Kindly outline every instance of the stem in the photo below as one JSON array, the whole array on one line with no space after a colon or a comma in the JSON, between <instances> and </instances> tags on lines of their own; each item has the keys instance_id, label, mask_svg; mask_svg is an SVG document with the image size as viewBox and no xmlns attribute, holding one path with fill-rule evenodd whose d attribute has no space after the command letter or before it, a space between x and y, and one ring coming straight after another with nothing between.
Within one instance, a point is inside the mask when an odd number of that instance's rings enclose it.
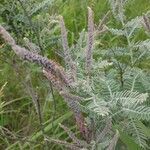
<instances>
[{"instance_id":1,"label":"stem","mask_svg":"<svg viewBox=\"0 0 150 150\"><path fill-rule=\"evenodd\" d=\"M53 88L52 85L51 81L50 83L50 87L53 100L53 110L54 108L52 120L54 121L55 120L56 110L56 101ZM52 125L53 127L53 122Z\"/></svg>"},{"instance_id":2,"label":"stem","mask_svg":"<svg viewBox=\"0 0 150 150\"><path fill-rule=\"evenodd\" d=\"M133 52L131 46L132 45L130 41L130 38L127 32L127 30L128 29L124 28L125 34L127 40L128 46L130 52L131 62L132 67L134 63L133 56ZM123 20L121 21L123 28L125 25L125 24Z\"/></svg>"},{"instance_id":3,"label":"stem","mask_svg":"<svg viewBox=\"0 0 150 150\"><path fill-rule=\"evenodd\" d=\"M121 88L123 88L124 84L124 78L123 80L124 71L119 62L117 60L116 64L117 62L118 68L120 71L119 70L120 75L119 73L120 77ZM112 51L114 55L115 57L116 55L113 49L112 50Z\"/></svg>"}]
</instances>

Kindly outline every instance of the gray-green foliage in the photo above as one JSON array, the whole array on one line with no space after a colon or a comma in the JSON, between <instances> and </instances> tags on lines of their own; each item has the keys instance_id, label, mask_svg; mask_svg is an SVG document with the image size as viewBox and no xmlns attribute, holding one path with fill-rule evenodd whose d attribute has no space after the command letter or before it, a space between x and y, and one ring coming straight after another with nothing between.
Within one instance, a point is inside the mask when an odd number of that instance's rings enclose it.
<instances>
[{"instance_id":1,"label":"gray-green foliage","mask_svg":"<svg viewBox=\"0 0 150 150\"><path fill-rule=\"evenodd\" d=\"M124 122L122 131L125 132L130 130L129 134L139 146L145 149L148 147L148 138L143 132L138 125L138 121L150 121L150 107L149 103L147 103L150 99L149 95L150 89L149 66L144 66L144 64L150 62L150 57L149 49L150 45L148 37L142 41L143 40L137 41L135 37L143 28L143 16L139 16L132 19L128 21L125 16L124 12L124 8L127 2L127 1L118 0L114 1L110 1L113 14L117 21L121 24L120 28L113 28L107 24L107 29L106 34L112 34L112 37L118 38L122 38L124 44L120 45L117 45L113 47L103 48L96 46L97 43L99 43L99 36L95 36L93 58L93 65L90 76L86 75L85 63L86 38L89 33L87 33L83 30L80 34L79 39L73 49L73 53L77 67L77 75L78 79L76 83L76 91L79 95L84 97L85 99L81 105L82 110L87 114L87 118L94 120L91 124L97 124L97 128L101 128L101 123L110 118L114 119L114 124L118 124L121 128L122 123ZM100 57L99 58L95 57L97 53ZM99 123L99 118L102 120ZM124 124L128 124L126 127ZM105 138L108 139L107 135Z\"/></svg>"},{"instance_id":2,"label":"gray-green foliage","mask_svg":"<svg viewBox=\"0 0 150 150\"><path fill-rule=\"evenodd\" d=\"M91 149L114 149L118 139L120 140L130 149L141 147L146 150L149 146L148 140L149 138L148 130L149 132L150 110L149 96L150 88L149 66L150 58L150 46L149 33L146 32L145 38L138 40L137 35L144 31L143 24L143 16L138 16L132 19L127 20L125 13L125 7L128 3L128 1L118 0L109 0L111 8L116 25L115 27L108 22L105 26L105 32L99 35L95 25L95 37L93 49L93 57L91 74L87 75L85 64L86 64L86 53L88 32L84 29L79 33L79 37L75 44L69 47L73 58L74 63L77 67L77 79L73 86L74 87L73 92L78 95L83 97L82 102L80 104L81 110L85 113L87 124L91 130L92 128L91 134L95 134L89 144ZM24 28L20 25L19 32L20 30L24 33L22 38L26 38L33 37L32 41L38 44L39 47L41 43L44 50L51 49L50 46L58 49L62 48L60 45L60 35L56 33L60 32L60 31L56 15L50 16L47 12L46 6L53 4L51 0L46 0L41 3L40 2L32 9L29 4L22 1L29 13L29 18L25 15L23 10L19 8L19 3L16 1L19 11L23 12L18 15L14 15L14 19L13 24L15 24L15 29L19 25L16 25L18 20L20 24L24 24ZM113 123L107 133L106 131L107 127L107 120L109 120ZM34 27L30 32L28 31L31 27L28 19L32 19L32 26ZM114 42L114 45L106 42L109 35L112 39L108 42ZM43 15L38 15L39 11L43 9L44 8ZM42 133L37 132L37 138L41 137ZM36 40L35 34L39 36L40 42ZM38 34L32 32L36 32L33 30L39 30ZM98 135L101 135L102 138L99 139ZM115 44L115 39L119 40ZM93 5L97 5L95 3L93 1ZM145 14L149 16L149 12ZM12 27L10 24L8 28ZM29 2L32 3L32 0Z\"/></svg>"}]
</instances>

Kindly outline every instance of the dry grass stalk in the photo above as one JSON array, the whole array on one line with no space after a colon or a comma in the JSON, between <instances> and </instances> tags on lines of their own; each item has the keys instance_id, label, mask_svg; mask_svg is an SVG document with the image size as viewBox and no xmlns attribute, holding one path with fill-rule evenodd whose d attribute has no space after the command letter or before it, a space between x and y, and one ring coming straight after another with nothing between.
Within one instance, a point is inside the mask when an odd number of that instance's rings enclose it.
<instances>
[{"instance_id":1,"label":"dry grass stalk","mask_svg":"<svg viewBox=\"0 0 150 150\"><path fill-rule=\"evenodd\" d=\"M7 82L5 82L5 83L0 89L0 97L3 97L3 92L4 88L7 84Z\"/></svg>"}]
</instances>

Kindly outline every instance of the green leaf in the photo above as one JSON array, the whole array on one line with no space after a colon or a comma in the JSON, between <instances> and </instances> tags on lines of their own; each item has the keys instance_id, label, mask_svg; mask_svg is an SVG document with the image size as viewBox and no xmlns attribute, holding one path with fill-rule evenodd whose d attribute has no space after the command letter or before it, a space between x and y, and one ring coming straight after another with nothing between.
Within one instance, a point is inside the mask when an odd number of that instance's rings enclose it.
<instances>
[{"instance_id":1,"label":"green leaf","mask_svg":"<svg viewBox=\"0 0 150 150\"><path fill-rule=\"evenodd\" d=\"M141 149L139 145L135 143L134 139L130 136L124 132L122 131L121 130L119 126L114 127L119 131L120 136L120 140L126 145L128 150L140 150Z\"/></svg>"},{"instance_id":2,"label":"green leaf","mask_svg":"<svg viewBox=\"0 0 150 150\"><path fill-rule=\"evenodd\" d=\"M115 101L120 101L123 106L128 106L128 107L132 105L134 105L134 106L138 104L140 104L146 101L148 97L148 93L140 93L136 91L137 92L127 91L120 91L122 92L117 92L113 93L113 99L117 100Z\"/></svg>"},{"instance_id":3,"label":"green leaf","mask_svg":"<svg viewBox=\"0 0 150 150\"><path fill-rule=\"evenodd\" d=\"M146 136L149 138L150 138L150 128L147 127L140 121L137 122L138 125Z\"/></svg>"},{"instance_id":4,"label":"green leaf","mask_svg":"<svg viewBox=\"0 0 150 150\"><path fill-rule=\"evenodd\" d=\"M139 120L145 120L149 121L150 119L150 107L144 106L137 106L139 107L127 108L123 108L123 112L124 112L126 116Z\"/></svg>"}]
</instances>

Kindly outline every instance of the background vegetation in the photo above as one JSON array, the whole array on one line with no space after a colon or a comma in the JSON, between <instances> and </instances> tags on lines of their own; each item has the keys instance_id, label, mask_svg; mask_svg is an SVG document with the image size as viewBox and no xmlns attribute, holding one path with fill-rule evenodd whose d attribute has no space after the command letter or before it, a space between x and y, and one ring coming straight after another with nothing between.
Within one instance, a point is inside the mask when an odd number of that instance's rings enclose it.
<instances>
[{"instance_id":1,"label":"background vegetation","mask_svg":"<svg viewBox=\"0 0 150 150\"><path fill-rule=\"evenodd\" d=\"M90 149L123 149L121 150L149 149L150 145L150 99L149 95L150 89L150 80L149 76L150 72L150 29L145 28L143 19L140 18L145 15L149 18L150 0L130 0L126 1L118 0L40 0L0 0L0 23L14 38L18 44L40 54L56 61L65 66L63 59L63 50L61 38L61 32L58 19L58 15L62 15L68 32L68 40L70 48L75 59L79 64L78 78L81 83L77 83L80 88L76 88L76 93L86 99L80 106L86 117L87 123L93 121L95 126L100 133L105 132L105 126L108 131L107 119L112 119L111 130L107 137L104 133L104 141L101 134L101 142L97 143L94 140L90 141ZM80 140L84 140L76 126L72 112L63 100L63 99L43 75L42 68L36 65L19 59L12 50L12 49L1 37L0 42L0 149L15 150L20 149L72 149L70 145L66 148L64 143L60 143L59 139L71 144L71 140L66 132L59 124L61 123L68 127ZM110 12L105 21L106 31L97 35L94 42L94 50L93 54L94 62L94 68L92 76L93 85L87 87L84 69L84 58L88 34L88 11L87 6L93 10L95 27L96 29L102 19L109 10ZM116 10L115 2L125 2L124 9ZM123 108L127 111L123 114L115 115ZM99 76L103 77L106 76L105 80L99 81ZM133 109L131 111L127 110L126 106ZM92 99L96 98L96 102Z\"/></svg>"}]
</instances>

